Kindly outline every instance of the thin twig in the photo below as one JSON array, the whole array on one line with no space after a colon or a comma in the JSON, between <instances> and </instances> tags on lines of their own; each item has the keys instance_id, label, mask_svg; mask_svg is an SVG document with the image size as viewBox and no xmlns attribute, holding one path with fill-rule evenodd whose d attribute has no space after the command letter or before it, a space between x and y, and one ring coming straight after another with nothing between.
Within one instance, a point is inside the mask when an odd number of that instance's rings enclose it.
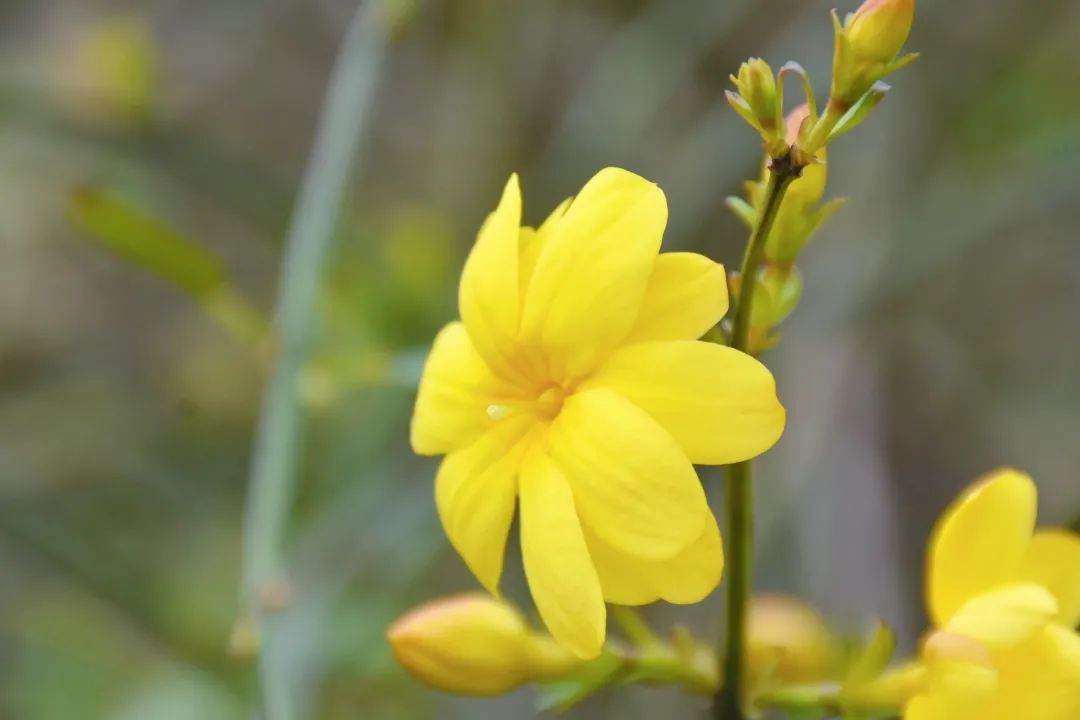
<instances>
[{"instance_id":1,"label":"thin twig","mask_svg":"<svg viewBox=\"0 0 1080 720\"><path fill-rule=\"evenodd\" d=\"M753 463L749 460L729 466L724 488L727 523L728 560L727 565L727 609L726 636L721 654L723 684L715 699L714 712L718 720L743 720L745 716L743 692L745 683L744 652L746 637L747 606L752 583L753 553ZM771 162L764 203L748 243L741 268L739 292L735 309L731 346L745 352L749 351L755 280L764 257L766 241L787 189L802 170L792 164L790 155Z\"/></svg>"},{"instance_id":2,"label":"thin twig","mask_svg":"<svg viewBox=\"0 0 1080 720\"><path fill-rule=\"evenodd\" d=\"M349 26L328 87L311 154L288 233L282 267L276 315L280 341L277 364L266 390L255 444L246 513L241 595L241 622L249 627L260 647L281 647L272 641L275 623L270 611L288 602L292 591L283 575L283 548L306 420L298 392L299 377L314 345L318 289L336 225L344 190L360 152L364 123L383 57L386 39L381 1L373 0L357 9ZM263 709L267 720L286 720L296 715L289 679L278 677L271 649L260 652L260 674Z\"/></svg>"}]
</instances>

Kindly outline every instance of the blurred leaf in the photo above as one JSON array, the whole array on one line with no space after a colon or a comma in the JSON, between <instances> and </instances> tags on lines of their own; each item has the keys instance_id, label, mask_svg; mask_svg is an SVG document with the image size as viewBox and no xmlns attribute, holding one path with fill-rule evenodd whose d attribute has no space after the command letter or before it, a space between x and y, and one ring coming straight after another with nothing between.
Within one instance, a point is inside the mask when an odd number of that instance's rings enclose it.
<instances>
[{"instance_id":1,"label":"blurred leaf","mask_svg":"<svg viewBox=\"0 0 1080 720\"><path fill-rule=\"evenodd\" d=\"M843 115L829 135L830 141L851 130L863 122L876 107L890 90L890 86L884 82L878 81Z\"/></svg>"},{"instance_id":2,"label":"blurred leaf","mask_svg":"<svg viewBox=\"0 0 1080 720\"><path fill-rule=\"evenodd\" d=\"M83 186L72 194L69 205L69 216L77 227L115 255L179 287L200 300L226 283L224 268L220 258L195 244L180 232L116 194L90 186Z\"/></svg>"},{"instance_id":3,"label":"blurred leaf","mask_svg":"<svg viewBox=\"0 0 1080 720\"><path fill-rule=\"evenodd\" d=\"M753 207L745 200L736 196L728 196L725 201L726 206L749 228L752 229L756 223L757 214Z\"/></svg>"},{"instance_id":4,"label":"blurred leaf","mask_svg":"<svg viewBox=\"0 0 1080 720\"><path fill-rule=\"evenodd\" d=\"M844 687L853 687L877 678L892 658L896 644L895 632L883 622L879 622L866 643L861 650L856 653L847 672L844 683Z\"/></svg>"},{"instance_id":5,"label":"blurred leaf","mask_svg":"<svg viewBox=\"0 0 1080 720\"><path fill-rule=\"evenodd\" d=\"M622 668L622 660L610 652L587 664L572 676L543 684L539 694L540 709L565 711L612 683Z\"/></svg>"},{"instance_id":6,"label":"blurred leaf","mask_svg":"<svg viewBox=\"0 0 1080 720\"><path fill-rule=\"evenodd\" d=\"M192 718L204 718L216 720L237 720L248 716L230 694L201 675L176 668L174 670L154 679L131 694L112 717L116 720L188 720Z\"/></svg>"}]
</instances>

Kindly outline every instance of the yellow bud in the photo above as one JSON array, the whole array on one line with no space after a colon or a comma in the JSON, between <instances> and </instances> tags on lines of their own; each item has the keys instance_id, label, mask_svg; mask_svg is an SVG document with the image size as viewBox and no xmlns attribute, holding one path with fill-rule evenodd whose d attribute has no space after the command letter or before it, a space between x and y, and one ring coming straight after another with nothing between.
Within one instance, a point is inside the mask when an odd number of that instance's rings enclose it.
<instances>
[{"instance_id":1,"label":"yellow bud","mask_svg":"<svg viewBox=\"0 0 1080 720\"><path fill-rule=\"evenodd\" d=\"M766 61L760 58L751 58L740 66L736 82L739 93L749 105L762 129L775 131L777 114L776 82L774 73Z\"/></svg>"},{"instance_id":2,"label":"yellow bud","mask_svg":"<svg viewBox=\"0 0 1080 720\"><path fill-rule=\"evenodd\" d=\"M747 644L747 657L751 677L760 679L766 677L792 683L817 681L826 676L833 659L834 648L832 635L818 612L799 599L780 595L763 595L752 598L749 610Z\"/></svg>"},{"instance_id":3,"label":"yellow bud","mask_svg":"<svg viewBox=\"0 0 1080 720\"><path fill-rule=\"evenodd\" d=\"M437 689L463 695L495 695L507 692L525 683L560 676L576 668L581 662L549 637L532 631L518 611L508 604L484 594L475 593L436 600L413 610L393 623L387 632L387 638L397 661L416 678Z\"/></svg>"},{"instance_id":4,"label":"yellow bud","mask_svg":"<svg viewBox=\"0 0 1080 720\"><path fill-rule=\"evenodd\" d=\"M846 28L849 43L855 55L862 59L885 63L890 63L896 58L908 38L913 24L915 9L915 0L866 0L858 10L847 19Z\"/></svg>"}]
</instances>

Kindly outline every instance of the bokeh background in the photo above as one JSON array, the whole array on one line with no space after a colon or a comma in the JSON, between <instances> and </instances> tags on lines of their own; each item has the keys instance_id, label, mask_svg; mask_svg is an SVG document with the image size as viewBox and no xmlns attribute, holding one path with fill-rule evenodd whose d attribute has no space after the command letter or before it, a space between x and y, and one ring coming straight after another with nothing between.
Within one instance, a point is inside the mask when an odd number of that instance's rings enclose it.
<instances>
[{"instance_id":1,"label":"bokeh background","mask_svg":"<svg viewBox=\"0 0 1080 720\"><path fill-rule=\"evenodd\" d=\"M246 719L254 710L254 671L226 651L237 614L242 518L267 354L251 333L272 312L285 234L337 48L356 5L352 0L1 0L0 5L0 718ZM435 463L411 455L406 428L424 346L455 311L455 280L474 233L511 170L523 173L527 220L535 222L603 165L624 165L660 183L671 205L666 249L695 249L734 266L746 238L722 201L758 172L759 146L722 98L728 75L749 55L803 62L824 94L831 52L830 2L819 0L396 0L385 25L387 43L313 322L317 347L300 383L308 424L287 553L296 584L282 651L301 718L518 718L532 715L532 692L478 702L428 692L392 664L382 631L393 618L423 599L476 586L441 534L430 495ZM894 91L866 124L830 152L830 194L852 198L804 254L805 295L768 357L790 416L788 432L758 471L759 587L805 595L839 628L855 632L880 615L894 625L909 649L923 622L920 584L924 541L935 516L965 483L997 465L1012 464L1035 474L1044 522L1070 523L1080 514L1080 5L1070 0L922 0L910 46L924 57L894 78ZM675 691L634 688L592 698L571 718L701 717L702 703ZM179 253L135 263L99 236L109 222L132 223ZM661 629L681 621L709 639L720 633L720 593L699 607L650 610ZM227 302L169 282L191 265L227 269ZM522 597L521 567L510 562L510 596ZM102 197L134 219L98 217ZM705 471L704 483L717 490L719 473Z\"/></svg>"}]
</instances>

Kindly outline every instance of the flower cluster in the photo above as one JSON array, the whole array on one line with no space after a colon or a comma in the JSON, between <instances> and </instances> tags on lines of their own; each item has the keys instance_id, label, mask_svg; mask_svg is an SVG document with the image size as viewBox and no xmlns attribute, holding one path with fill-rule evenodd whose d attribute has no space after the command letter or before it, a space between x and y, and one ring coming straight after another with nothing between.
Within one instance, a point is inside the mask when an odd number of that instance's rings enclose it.
<instances>
[{"instance_id":1,"label":"flower cluster","mask_svg":"<svg viewBox=\"0 0 1080 720\"><path fill-rule=\"evenodd\" d=\"M543 684L551 705L563 708L602 688L628 682L671 684L713 695L724 717L740 719L765 708L854 716L884 712L914 720L1074 720L1080 710L1080 536L1065 530L1035 530L1036 488L1028 475L1003 469L974 484L943 516L929 543L926 592L931 625L915 658L891 667L896 637L883 623L863 641L843 642L814 609L794 598L729 593L729 640L724 659L679 628L662 640L630 608L654 602L698 603L719 584L724 563L721 535L693 465L733 465L728 488L751 478L737 469L774 445L787 421L769 370L754 357L778 341L774 331L798 303L803 286L795 263L813 235L843 201L824 202L828 142L864 120L886 91L881 79L915 57L899 57L914 17L914 0L868 0L842 23L835 15L836 43L829 100L820 115L809 79L800 66L788 62L777 76L763 59L750 59L735 74L728 102L762 137L766 154L762 176L728 204L752 231L745 258L729 289L724 268L698 253L659 253L667 218L666 196L656 185L626 170L607 167L536 227L524 225L518 177L512 175L495 210L485 219L462 272L458 302L461 321L448 324L434 340L418 390L410 438L417 454L444 456L434 481L437 510L450 542L487 592L435 601L401 618L387 633L399 663L428 685L460 694L495 695L528 683ZM506 546L517 515L525 577L544 630L535 629L499 594ZM735 514L730 533L736 587L749 586L748 529ZM802 77L807 102L784 117L783 81L788 72ZM733 302L727 345L701 339L722 321ZM621 630L624 638L607 638L608 603Z\"/></svg>"}]
</instances>

